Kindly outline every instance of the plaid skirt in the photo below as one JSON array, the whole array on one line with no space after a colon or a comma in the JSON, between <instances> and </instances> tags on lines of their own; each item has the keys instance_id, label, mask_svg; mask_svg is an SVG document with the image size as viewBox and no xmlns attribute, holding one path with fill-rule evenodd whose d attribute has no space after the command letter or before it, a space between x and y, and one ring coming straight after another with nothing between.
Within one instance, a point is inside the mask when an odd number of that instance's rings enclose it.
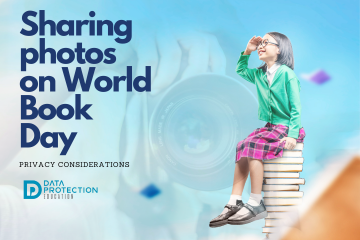
<instances>
[{"instance_id":1,"label":"plaid skirt","mask_svg":"<svg viewBox=\"0 0 360 240\"><path fill-rule=\"evenodd\" d=\"M276 125L272 124L268 122L265 126L266 127L258 128L255 130L246 138L238 143L236 149L236 158L235 163L242 158L240 157L247 157L261 160L278 158L282 157L284 147L287 141L283 141L280 145L280 141L283 137L287 137L289 129L288 127L280 124ZM296 142L304 142L305 132L303 126L299 131L299 136Z\"/></svg>"}]
</instances>

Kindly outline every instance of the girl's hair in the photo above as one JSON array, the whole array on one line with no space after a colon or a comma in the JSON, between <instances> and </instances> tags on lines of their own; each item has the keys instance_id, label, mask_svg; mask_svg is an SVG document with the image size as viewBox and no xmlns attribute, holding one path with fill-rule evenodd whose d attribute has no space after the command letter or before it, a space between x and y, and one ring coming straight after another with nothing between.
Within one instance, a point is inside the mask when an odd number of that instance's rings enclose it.
<instances>
[{"instance_id":1,"label":"girl's hair","mask_svg":"<svg viewBox=\"0 0 360 240\"><path fill-rule=\"evenodd\" d=\"M267 34L273 37L279 45L280 54L278 54L278 58L277 58L276 62L282 65L283 64L287 65L287 66L293 70L294 70L294 62L293 51L291 43L288 37L285 35L281 33L277 32L269 32ZM257 69L262 69L264 73L267 69L267 65L265 62Z\"/></svg>"}]
</instances>

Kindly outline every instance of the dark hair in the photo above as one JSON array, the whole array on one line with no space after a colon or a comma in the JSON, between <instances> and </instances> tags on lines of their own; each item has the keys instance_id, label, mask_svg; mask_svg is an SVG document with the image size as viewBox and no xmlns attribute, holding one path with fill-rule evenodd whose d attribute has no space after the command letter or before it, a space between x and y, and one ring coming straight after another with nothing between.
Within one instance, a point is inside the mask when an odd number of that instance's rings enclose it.
<instances>
[{"instance_id":1,"label":"dark hair","mask_svg":"<svg viewBox=\"0 0 360 240\"><path fill-rule=\"evenodd\" d=\"M283 64L287 65L287 66L293 70L294 70L294 62L293 51L291 43L288 37L285 35L281 33L277 32L269 32L267 34L273 37L279 45L280 55L279 53L276 62L282 65ZM265 62L257 69L262 69L264 73L267 69L267 65Z\"/></svg>"}]
</instances>

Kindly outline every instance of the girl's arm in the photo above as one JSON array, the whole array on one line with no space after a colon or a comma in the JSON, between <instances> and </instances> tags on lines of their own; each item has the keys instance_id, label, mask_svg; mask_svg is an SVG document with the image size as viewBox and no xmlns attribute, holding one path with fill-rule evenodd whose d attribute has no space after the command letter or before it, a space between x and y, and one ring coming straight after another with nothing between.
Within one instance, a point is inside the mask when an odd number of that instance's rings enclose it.
<instances>
[{"instance_id":1,"label":"girl's arm","mask_svg":"<svg viewBox=\"0 0 360 240\"><path fill-rule=\"evenodd\" d=\"M250 55L244 55L244 52L246 52L246 50L244 51L242 51L239 59L237 63L236 72L238 74L246 80L251 83L255 84L255 72L259 69L249 69L248 67L248 63Z\"/></svg>"},{"instance_id":2,"label":"girl's arm","mask_svg":"<svg viewBox=\"0 0 360 240\"><path fill-rule=\"evenodd\" d=\"M300 82L296 77L289 80L286 86L290 104L290 119L288 137L291 137L297 139L299 136L299 131L301 127L301 112L300 91L301 89Z\"/></svg>"}]
</instances>

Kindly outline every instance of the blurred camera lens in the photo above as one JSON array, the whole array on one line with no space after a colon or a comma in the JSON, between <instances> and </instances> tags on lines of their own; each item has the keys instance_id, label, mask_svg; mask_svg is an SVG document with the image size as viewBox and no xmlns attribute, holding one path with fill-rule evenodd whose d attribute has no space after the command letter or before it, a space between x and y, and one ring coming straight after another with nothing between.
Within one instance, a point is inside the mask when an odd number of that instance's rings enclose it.
<instances>
[{"instance_id":1,"label":"blurred camera lens","mask_svg":"<svg viewBox=\"0 0 360 240\"><path fill-rule=\"evenodd\" d=\"M150 122L150 144L154 156L173 180L192 188L200 190L214 190L226 188L232 185L235 164L236 148L237 143L253 131L259 124L257 117L257 102L255 96L240 82L226 76L214 74L202 74L179 82L168 89L154 110Z\"/></svg>"}]
</instances>

